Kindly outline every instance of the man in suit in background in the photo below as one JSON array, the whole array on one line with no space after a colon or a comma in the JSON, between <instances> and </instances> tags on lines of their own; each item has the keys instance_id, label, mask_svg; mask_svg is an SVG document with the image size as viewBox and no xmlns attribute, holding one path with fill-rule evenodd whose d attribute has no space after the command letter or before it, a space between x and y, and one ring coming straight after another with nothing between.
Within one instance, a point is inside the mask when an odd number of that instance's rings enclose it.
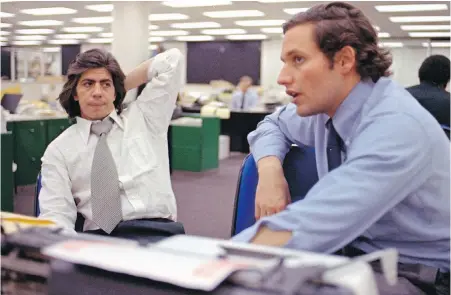
<instances>
[{"instance_id":1,"label":"man in suit in background","mask_svg":"<svg viewBox=\"0 0 451 295\"><path fill-rule=\"evenodd\" d=\"M252 78L248 76L244 76L240 78L240 81L237 86L237 90L233 93L232 98L232 110L247 110L252 108L256 106L258 102L258 96L257 92L249 88L252 86L253 82Z\"/></svg>"},{"instance_id":2,"label":"man in suit in background","mask_svg":"<svg viewBox=\"0 0 451 295\"><path fill-rule=\"evenodd\" d=\"M450 126L450 93L445 90L450 80L450 60L446 57L442 55L432 55L424 60L419 70L419 76L420 84L407 88L407 91L418 100L421 105L431 113L440 124Z\"/></svg>"}]
</instances>

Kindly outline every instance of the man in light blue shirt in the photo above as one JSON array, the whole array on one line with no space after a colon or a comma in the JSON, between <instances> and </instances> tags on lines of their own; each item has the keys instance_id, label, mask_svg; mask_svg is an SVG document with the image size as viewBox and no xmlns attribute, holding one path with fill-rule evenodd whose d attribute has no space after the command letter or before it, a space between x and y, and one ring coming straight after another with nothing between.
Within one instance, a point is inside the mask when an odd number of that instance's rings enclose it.
<instances>
[{"instance_id":1,"label":"man in light blue shirt","mask_svg":"<svg viewBox=\"0 0 451 295\"><path fill-rule=\"evenodd\" d=\"M346 246L349 257L395 246L399 253L399 284L395 287L385 286L377 275L382 294L449 294L450 236L450 144L438 123L408 92L388 78L391 59L388 52L378 47L377 35L369 21L360 10L346 3L335 2L315 6L306 12L298 14L284 25L284 36L281 57L284 64L277 82L285 86L288 94L293 97L293 103L266 117L248 137L251 149L258 166L259 178L256 199L256 224L235 236L233 240L321 252L333 253ZM315 147L319 181L302 200L291 204L287 183L283 175L282 162L292 143ZM424 275L426 269L430 277Z\"/></svg>"},{"instance_id":2,"label":"man in light blue shirt","mask_svg":"<svg viewBox=\"0 0 451 295\"><path fill-rule=\"evenodd\" d=\"M232 98L232 110L243 110L241 111L249 110L257 106L258 102L258 95L256 91L250 88L253 82L252 78L248 76L244 76L240 78L240 81L237 86L237 90L233 93Z\"/></svg>"}]
</instances>

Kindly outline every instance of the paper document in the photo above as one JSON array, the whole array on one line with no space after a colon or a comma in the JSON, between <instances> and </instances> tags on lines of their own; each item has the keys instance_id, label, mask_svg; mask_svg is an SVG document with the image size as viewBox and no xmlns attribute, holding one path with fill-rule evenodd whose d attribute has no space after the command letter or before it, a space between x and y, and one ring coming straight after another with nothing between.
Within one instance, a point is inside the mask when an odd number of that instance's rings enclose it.
<instances>
[{"instance_id":1,"label":"paper document","mask_svg":"<svg viewBox=\"0 0 451 295\"><path fill-rule=\"evenodd\" d=\"M73 263L86 265L114 272L127 274L173 284L185 288L209 291L213 290L231 274L237 270L249 267L249 265L245 263L218 258L210 255L191 255L188 253L175 251L170 249L124 245L98 241L85 241L69 240L46 248L42 250L45 255Z\"/></svg>"}]
</instances>

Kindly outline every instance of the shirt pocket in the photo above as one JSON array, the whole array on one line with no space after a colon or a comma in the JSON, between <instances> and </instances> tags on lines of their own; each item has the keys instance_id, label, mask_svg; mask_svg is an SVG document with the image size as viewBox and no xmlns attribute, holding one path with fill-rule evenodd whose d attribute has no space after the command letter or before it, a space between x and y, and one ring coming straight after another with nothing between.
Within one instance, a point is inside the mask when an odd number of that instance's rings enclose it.
<instances>
[{"instance_id":1,"label":"shirt pocket","mask_svg":"<svg viewBox=\"0 0 451 295\"><path fill-rule=\"evenodd\" d=\"M123 156L124 162L122 163L124 166L124 172L134 178L138 177L151 171L155 169L157 164L156 157L155 153L151 144L149 140L143 135L130 138L126 139L124 145L125 149L123 150L124 158Z\"/></svg>"}]
</instances>

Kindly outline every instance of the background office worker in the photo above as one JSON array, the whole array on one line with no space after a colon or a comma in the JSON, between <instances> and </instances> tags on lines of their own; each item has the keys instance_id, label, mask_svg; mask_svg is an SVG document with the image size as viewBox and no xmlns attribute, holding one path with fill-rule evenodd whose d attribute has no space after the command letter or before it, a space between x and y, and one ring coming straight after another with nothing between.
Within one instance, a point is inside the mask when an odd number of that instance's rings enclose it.
<instances>
[{"instance_id":1,"label":"background office worker","mask_svg":"<svg viewBox=\"0 0 451 295\"><path fill-rule=\"evenodd\" d=\"M258 100L258 95L256 91L250 88L252 86L253 82L252 78L248 76L241 77L236 89L232 96L232 110L248 110L253 108L257 106Z\"/></svg>"},{"instance_id":2,"label":"background office worker","mask_svg":"<svg viewBox=\"0 0 451 295\"><path fill-rule=\"evenodd\" d=\"M446 56L440 55L432 55L425 59L420 67L418 74L420 82L419 85L412 86L406 89L419 101L419 103L434 116L439 123L449 126L450 124L450 93L445 90L450 80L450 61Z\"/></svg>"},{"instance_id":3,"label":"background office worker","mask_svg":"<svg viewBox=\"0 0 451 295\"><path fill-rule=\"evenodd\" d=\"M394 287L387 286L381 274L376 275L382 294L433 294L439 289L449 293L450 235L450 155L449 142L436 120L403 88L386 77L391 61L389 53L378 47L377 35L370 22L359 9L341 2L313 6L307 12L296 15L284 25L284 35L281 57L284 64L277 80L293 98L293 103L266 117L249 136L251 150L257 162L259 177L256 199L256 224L233 238L237 241L242 241L329 253L333 253L345 246L347 255L353 256L395 246L400 254L399 284ZM282 168L282 162L292 143L315 147L319 181L308 193L304 199L290 204L289 192Z\"/></svg>"},{"instance_id":4,"label":"background office worker","mask_svg":"<svg viewBox=\"0 0 451 295\"><path fill-rule=\"evenodd\" d=\"M151 240L154 236L158 237L175 233L183 233L183 226L175 221L177 213L176 202L171 185L169 173L167 139L166 134L181 84L180 73L181 53L176 49L168 50L141 64L125 78L119 64L110 53L97 49L93 49L80 54L70 65L68 71L68 78L58 99L71 118L76 118L76 123L70 127L49 145L42 159L42 188L39 196L41 217L51 219L64 228L66 233L74 233L77 211L85 217L84 230L99 234L109 234L122 237ZM148 83L141 93L124 111L122 105L126 91L137 87L144 83ZM134 234L138 231L143 235Z\"/></svg>"}]
</instances>

